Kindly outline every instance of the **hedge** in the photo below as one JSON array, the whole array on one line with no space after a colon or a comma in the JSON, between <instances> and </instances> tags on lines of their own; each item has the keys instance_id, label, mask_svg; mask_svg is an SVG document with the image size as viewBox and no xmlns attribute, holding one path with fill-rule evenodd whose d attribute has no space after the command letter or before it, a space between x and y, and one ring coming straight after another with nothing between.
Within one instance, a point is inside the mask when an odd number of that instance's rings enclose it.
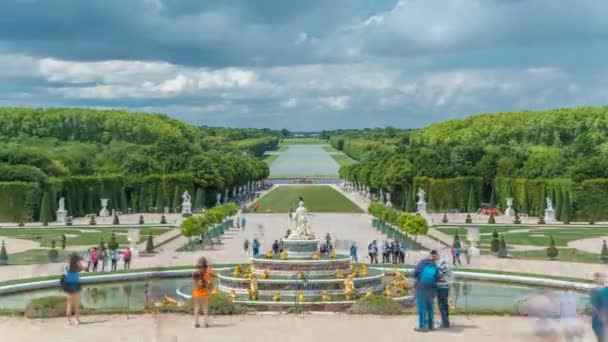
<instances>
[{"instance_id":1,"label":"hedge","mask_svg":"<svg viewBox=\"0 0 608 342\"><path fill-rule=\"evenodd\" d=\"M9 221L13 222L24 221L32 221L34 212L36 209L36 201L39 196L38 191L39 191L37 183L24 182L0 182L0 221Z\"/></svg>"}]
</instances>

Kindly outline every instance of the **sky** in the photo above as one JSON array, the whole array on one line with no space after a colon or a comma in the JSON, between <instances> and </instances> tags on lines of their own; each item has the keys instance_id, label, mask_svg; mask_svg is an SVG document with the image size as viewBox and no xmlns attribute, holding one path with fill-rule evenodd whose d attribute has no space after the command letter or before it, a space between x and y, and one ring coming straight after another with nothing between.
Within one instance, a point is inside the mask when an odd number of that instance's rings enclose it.
<instances>
[{"instance_id":1,"label":"sky","mask_svg":"<svg viewBox=\"0 0 608 342\"><path fill-rule=\"evenodd\" d=\"M287 128L295 131L392 126L406 128L418 128L437 121L480 113L607 104L608 92L608 1L582 0L226 0L0 0L0 106L116 108L166 114L192 124L214 126Z\"/></svg>"}]
</instances>

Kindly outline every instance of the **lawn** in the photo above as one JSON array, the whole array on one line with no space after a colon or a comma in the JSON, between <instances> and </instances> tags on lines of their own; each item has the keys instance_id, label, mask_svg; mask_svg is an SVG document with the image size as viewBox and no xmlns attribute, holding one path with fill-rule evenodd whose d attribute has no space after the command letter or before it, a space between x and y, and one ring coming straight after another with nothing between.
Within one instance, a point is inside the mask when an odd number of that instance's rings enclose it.
<instances>
[{"instance_id":1,"label":"lawn","mask_svg":"<svg viewBox=\"0 0 608 342\"><path fill-rule=\"evenodd\" d=\"M351 165L356 163L356 161L348 156L344 154L331 154L331 157L341 166L346 166Z\"/></svg>"},{"instance_id":2,"label":"lawn","mask_svg":"<svg viewBox=\"0 0 608 342\"><path fill-rule=\"evenodd\" d=\"M127 234L129 229L125 228L82 228L74 229L52 228L38 228L34 229L22 228L4 228L0 230L0 236L10 237L29 240L38 241L42 247L50 247L54 239L59 248L61 241L61 236L65 234L67 238L66 242L68 246L93 246L99 244L102 237L106 243L110 240L113 231L117 233L117 242L120 244L127 244ZM143 242L149 234L156 236L171 230L166 228L144 228L140 230L140 242Z\"/></svg>"},{"instance_id":3,"label":"lawn","mask_svg":"<svg viewBox=\"0 0 608 342\"><path fill-rule=\"evenodd\" d=\"M299 201L299 197L303 197L306 208L311 212L356 212L358 213L364 211L339 192L331 187L323 185L307 185L303 186L280 186L269 193L254 203L253 208L256 204L260 204L260 213L287 213L290 209L295 210Z\"/></svg>"},{"instance_id":4,"label":"lawn","mask_svg":"<svg viewBox=\"0 0 608 342\"><path fill-rule=\"evenodd\" d=\"M340 153L342 152L338 150L333 147L333 146L328 145L326 146L322 146L322 147L326 152L331 153Z\"/></svg>"},{"instance_id":5,"label":"lawn","mask_svg":"<svg viewBox=\"0 0 608 342\"><path fill-rule=\"evenodd\" d=\"M314 138L290 138L286 139L283 139L280 144L283 145L318 145L324 144L328 143L324 140L322 140Z\"/></svg>"},{"instance_id":6,"label":"lawn","mask_svg":"<svg viewBox=\"0 0 608 342\"><path fill-rule=\"evenodd\" d=\"M588 263L600 263L600 254L591 253L582 251L576 249L568 248L559 248L559 254L555 260L558 261L583 262ZM539 250L535 251L513 251L509 253L515 258L524 259L547 260L549 259L546 254L546 250ZM598 247L598 251L600 250Z\"/></svg>"},{"instance_id":7,"label":"lawn","mask_svg":"<svg viewBox=\"0 0 608 342\"><path fill-rule=\"evenodd\" d=\"M265 154L263 157L263 161L268 165L272 164L279 156L278 154Z\"/></svg>"},{"instance_id":8,"label":"lawn","mask_svg":"<svg viewBox=\"0 0 608 342\"><path fill-rule=\"evenodd\" d=\"M49 256L48 258L49 249L34 249L19 253L9 254L8 263L10 265L40 264L49 263ZM65 262L68 258L73 252L64 251L57 247L58 255L57 262Z\"/></svg>"}]
</instances>

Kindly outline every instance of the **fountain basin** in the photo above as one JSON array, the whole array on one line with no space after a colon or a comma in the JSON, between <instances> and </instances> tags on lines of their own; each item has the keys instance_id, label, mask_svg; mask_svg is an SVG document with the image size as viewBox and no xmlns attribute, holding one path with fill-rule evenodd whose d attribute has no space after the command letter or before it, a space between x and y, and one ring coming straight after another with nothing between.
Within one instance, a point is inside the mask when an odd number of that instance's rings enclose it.
<instances>
[{"instance_id":1,"label":"fountain basin","mask_svg":"<svg viewBox=\"0 0 608 342\"><path fill-rule=\"evenodd\" d=\"M292 239L284 239L283 241L284 247L288 254L290 259L308 259L312 258L314 252L318 250L319 240L315 239L306 240Z\"/></svg>"},{"instance_id":2,"label":"fountain basin","mask_svg":"<svg viewBox=\"0 0 608 342\"><path fill-rule=\"evenodd\" d=\"M287 277L294 276L299 273L302 272L308 276L327 276L335 274L338 270L344 274L350 274L350 257L341 255L334 259L321 259L317 260L307 259L298 259L294 260L290 259L284 260L276 259L267 259L260 257L253 257L251 261L254 274L260 274L265 271L271 275ZM292 254L288 254L290 258Z\"/></svg>"}]
</instances>

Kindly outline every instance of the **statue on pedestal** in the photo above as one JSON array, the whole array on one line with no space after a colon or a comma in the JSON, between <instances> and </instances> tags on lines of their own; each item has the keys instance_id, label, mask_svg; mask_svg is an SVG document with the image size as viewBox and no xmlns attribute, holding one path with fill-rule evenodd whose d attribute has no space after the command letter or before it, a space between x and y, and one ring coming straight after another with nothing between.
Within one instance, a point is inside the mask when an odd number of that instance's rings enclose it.
<instances>
[{"instance_id":1,"label":"statue on pedestal","mask_svg":"<svg viewBox=\"0 0 608 342\"><path fill-rule=\"evenodd\" d=\"M554 210L552 201L550 197L546 197L546 207L545 211L544 220L547 223L551 223L555 221L556 220L555 215L555 210Z\"/></svg>"},{"instance_id":2,"label":"statue on pedestal","mask_svg":"<svg viewBox=\"0 0 608 342\"><path fill-rule=\"evenodd\" d=\"M291 233L287 239L304 240L310 240L315 238L314 234L311 229L310 224L308 212L304 206L304 202L300 201L298 207L295 212L293 216L293 220L295 221L295 229Z\"/></svg>"},{"instance_id":3,"label":"statue on pedestal","mask_svg":"<svg viewBox=\"0 0 608 342\"><path fill-rule=\"evenodd\" d=\"M58 210L56 211L57 221L57 222L61 223L65 223L66 221L67 211L65 208L65 198L63 197L61 197L59 201Z\"/></svg>"},{"instance_id":4,"label":"statue on pedestal","mask_svg":"<svg viewBox=\"0 0 608 342\"><path fill-rule=\"evenodd\" d=\"M427 212L427 204L425 200L425 196L426 192L421 188L419 188L417 195L419 199L418 198L417 207L417 212L421 214L426 214Z\"/></svg>"},{"instance_id":5,"label":"statue on pedestal","mask_svg":"<svg viewBox=\"0 0 608 342\"><path fill-rule=\"evenodd\" d=\"M182 194L183 203L182 201L181 208L182 209L181 211L182 215L189 215L193 212L191 212L192 207L191 198L191 194L190 196L187 190Z\"/></svg>"},{"instance_id":6,"label":"statue on pedestal","mask_svg":"<svg viewBox=\"0 0 608 342\"><path fill-rule=\"evenodd\" d=\"M106 217L110 216L110 213L107 208L109 200L110 199L104 198L100 199L100 200L102 208L100 211L99 216L102 217Z\"/></svg>"},{"instance_id":7,"label":"statue on pedestal","mask_svg":"<svg viewBox=\"0 0 608 342\"><path fill-rule=\"evenodd\" d=\"M513 205L513 198L506 198L507 208L505 212L505 215L509 217L515 216L514 215L515 213L512 207Z\"/></svg>"}]
</instances>

